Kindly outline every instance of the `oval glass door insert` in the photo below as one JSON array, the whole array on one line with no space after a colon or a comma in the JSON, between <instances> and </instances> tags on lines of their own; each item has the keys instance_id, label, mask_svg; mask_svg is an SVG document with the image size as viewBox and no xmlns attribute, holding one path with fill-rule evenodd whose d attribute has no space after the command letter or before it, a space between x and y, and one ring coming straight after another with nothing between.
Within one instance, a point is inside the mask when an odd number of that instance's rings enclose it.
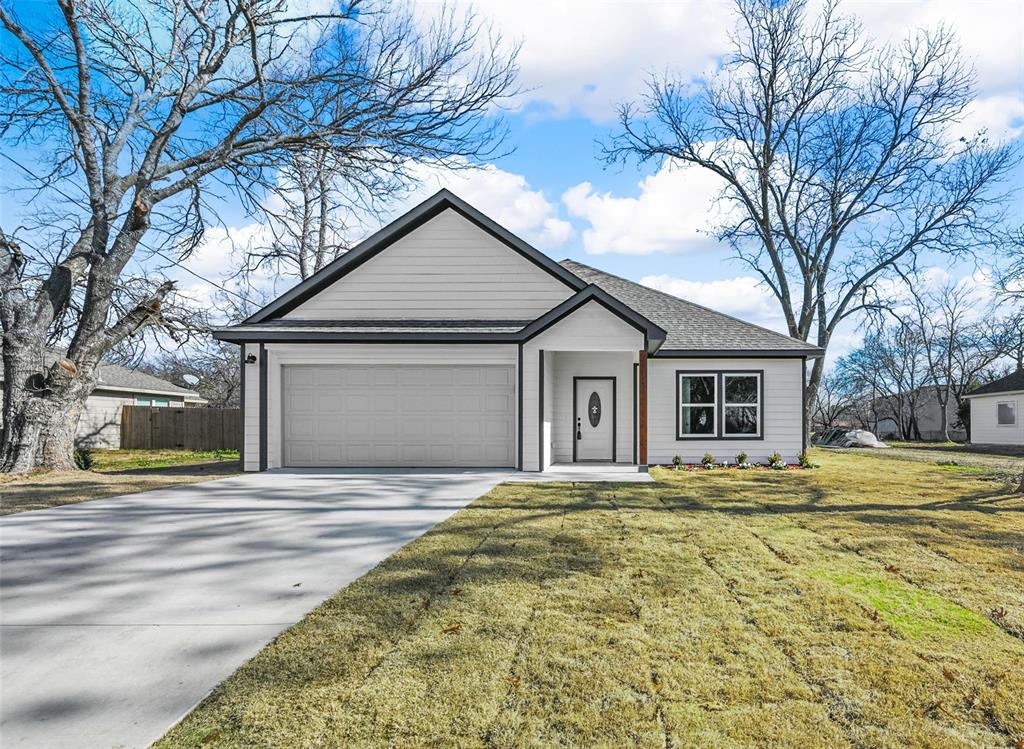
<instances>
[{"instance_id":1,"label":"oval glass door insert","mask_svg":"<svg viewBox=\"0 0 1024 749\"><path fill-rule=\"evenodd\" d=\"M601 402L600 397L597 392L592 392L589 399L588 406L588 417L591 426L595 428L598 426L601 416Z\"/></svg>"}]
</instances>

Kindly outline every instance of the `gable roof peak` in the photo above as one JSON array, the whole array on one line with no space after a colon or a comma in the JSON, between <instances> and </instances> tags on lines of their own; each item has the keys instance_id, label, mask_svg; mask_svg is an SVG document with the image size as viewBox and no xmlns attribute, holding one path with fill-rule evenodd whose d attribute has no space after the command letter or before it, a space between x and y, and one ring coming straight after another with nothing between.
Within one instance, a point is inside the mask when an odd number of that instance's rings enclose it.
<instances>
[{"instance_id":1,"label":"gable roof peak","mask_svg":"<svg viewBox=\"0 0 1024 749\"><path fill-rule=\"evenodd\" d=\"M575 291L583 289L587 283L576 275L528 243L481 212L446 188L442 188L434 194L388 224L313 275L304 280L246 319L243 323L256 323L276 318L290 311L337 280L343 277L397 241L448 209L454 210L476 226L551 275Z\"/></svg>"}]
</instances>

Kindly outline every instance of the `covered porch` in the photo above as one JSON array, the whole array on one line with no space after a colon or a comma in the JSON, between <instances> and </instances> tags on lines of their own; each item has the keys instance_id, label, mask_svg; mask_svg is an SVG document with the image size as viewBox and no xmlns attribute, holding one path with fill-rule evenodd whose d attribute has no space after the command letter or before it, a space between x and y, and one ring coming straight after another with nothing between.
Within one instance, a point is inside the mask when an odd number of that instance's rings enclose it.
<instances>
[{"instance_id":1,"label":"covered porch","mask_svg":"<svg viewBox=\"0 0 1024 749\"><path fill-rule=\"evenodd\" d=\"M567 467L577 466L582 468L604 466L630 467L636 472L645 461L640 461L639 448L640 385L639 380L640 351L581 351L544 349L543 354L543 407L542 427L543 471L563 470Z\"/></svg>"},{"instance_id":2,"label":"covered porch","mask_svg":"<svg viewBox=\"0 0 1024 749\"><path fill-rule=\"evenodd\" d=\"M620 313L601 299L591 299L572 310L521 345L520 467L522 471L565 473L567 468L606 466L635 473L647 470L647 355L652 343L650 322Z\"/></svg>"}]
</instances>

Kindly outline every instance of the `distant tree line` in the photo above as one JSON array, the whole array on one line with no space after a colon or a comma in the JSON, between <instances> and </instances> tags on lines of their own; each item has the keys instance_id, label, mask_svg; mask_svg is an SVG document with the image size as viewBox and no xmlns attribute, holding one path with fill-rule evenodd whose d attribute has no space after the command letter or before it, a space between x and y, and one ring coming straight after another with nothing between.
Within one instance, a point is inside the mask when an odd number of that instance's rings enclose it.
<instances>
[{"instance_id":1,"label":"distant tree line","mask_svg":"<svg viewBox=\"0 0 1024 749\"><path fill-rule=\"evenodd\" d=\"M982 304L974 298L974 291L960 284L923 291L912 291L906 303L878 308L870 314L868 332L860 346L837 360L835 367L824 377L814 415L815 428L849 425L877 432L881 422L891 420L900 439L919 440L928 435L922 433L921 420L925 409L934 409L939 419L938 431L942 439L949 440L954 430L963 430L970 439L969 401L964 397L976 387L1024 366L1024 309L997 302Z\"/></svg>"}]
</instances>

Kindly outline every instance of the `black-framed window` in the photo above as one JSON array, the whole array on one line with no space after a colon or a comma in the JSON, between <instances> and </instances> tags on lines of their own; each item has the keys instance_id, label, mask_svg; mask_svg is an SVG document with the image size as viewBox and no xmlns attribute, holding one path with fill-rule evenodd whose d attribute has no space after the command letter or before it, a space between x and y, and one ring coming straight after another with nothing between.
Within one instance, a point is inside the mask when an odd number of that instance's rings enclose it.
<instances>
[{"instance_id":1,"label":"black-framed window","mask_svg":"<svg viewBox=\"0 0 1024 749\"><path fill-rule=\"evenodd\" d=\"M714 436L717 432L717 409L718 377L713 373L680 373L678 388L679 414L679 437L699 437Z\"/></svg>"},{"instance_id":2,"label":"black-framed window","mask_svg":"<svg viewBox=\"0 0 1024 749\"><path fill-rule=\"evenodd\" d=\"M723 373L723 403L722 436L731 437L753 437L760 436L761 428L761 374L757 372L745 372L741 373Z\"/></svg>"},{"instance_id":3,"label":"black-framed window","mask_svg":"<svg viewBox=\"0 0 1024 749\"><path fill-rule=\"evenodd\" d=\"M763 439L764 375L762 370L676 371L677 382L676 415L678 440L697 439L743 440L742 439Z\"/></svg>"}]
</instances>

